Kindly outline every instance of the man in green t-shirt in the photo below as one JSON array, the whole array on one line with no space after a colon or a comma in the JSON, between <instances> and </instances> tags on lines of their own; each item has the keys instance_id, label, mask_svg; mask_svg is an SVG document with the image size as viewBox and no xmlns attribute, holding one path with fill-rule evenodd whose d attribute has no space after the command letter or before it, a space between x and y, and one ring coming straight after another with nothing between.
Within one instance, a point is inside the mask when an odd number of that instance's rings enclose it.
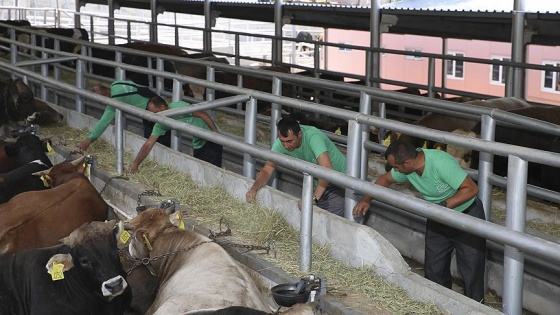
<instances>
[{"instance_id":1,"label":"man in green t-shirt","mask_svg":"<svg viewBox=\"0 0 560 315\"><path fill-rule=\"evenodd\" d=\"M445 151L415 148L412 144L398 140L390 144L385 153L385 158L393 168L388 172L377 178L374 183L386 187L394 183L400 183L408 181L422 194L425 200L464 214L485 220L484 206L477 196L478 188L476 184L460 166L454 158ZM486 255L486 239L461 230L450 227L436 221L428 219L426 224L425 247L425 274L426 278L450 289L452 285L452 278L450 270L452 251L456 249L457 264L459 272L463 278L465 285L465 295L479 302L483 302L484 296L484 279ZM365 195L360 202L353 208L353 216L361 216L369 210L372 198Z\"/></svg>"},{"instance_id":2,"label":"man in green t-shirt","mask_svg":"<svg viewBox=\"0 0 560 315\"><path fill-rule=\"evenodd\" d=\"M158 95L145 86L139 85L132 81L122 80L117 80L112 83L110 88L102 85L97 85L92 88L93 92L136 107L142 109L147 109L147 104L150 98ZM78 146L80 149L86 151L92 143L100 137L115 117L115 107L107 106L101 118L88 135L86 139L81 142ZM148 138L152 131L154 123L148 120L143 120L144 137ZM165 136L160 138L158 142L170 147L170 133L167 133Z\"/></svg>"},{"instance_id":3,"label":"man in green t-shirt","mask_svg":"<svg viewBox=\"0 0 560 315\"><path fill-rule=\"evenodd\" d=\"M196 137L192 137L193 157L203 160L221 168L223 147L219 144ZM129 171L133 173L137 172L140 165L150 152L158 138L172 128L156 122L151 134L138 153L131 165ZM215 132L219 132L218 128L210 116L205 111L197 111L190 114L171 117L174 119L207 130ZM183 101L172 102L168 104L161 97L157 96L149 100L147 109L155 113L170 109L192 106L188 103Z\"/></svg>"},{"instance_id":4,"label":"man in green t-shirt","mask_svg":"<svg viewBox=\"0 0 560 315\"><path fill-rule=\"evenodd\" d=\"M346 158L328 137L320 130L311 126L300 125L298 121L290 117L281 119L277 124L278 130L278 137L272 146L271 150L344 173L346 173ZM313 201L317 206L337 215L344 217L344 190L328 183L325 179L314 179L315 186L313 196ZM271 161L267 161L257 176L253 185L246 194L246 198L247 202L253 202L259 189L266 185L274 172L276 165ZM297 206L301 208L301 199Z\"/></svg>"}]
</instances>

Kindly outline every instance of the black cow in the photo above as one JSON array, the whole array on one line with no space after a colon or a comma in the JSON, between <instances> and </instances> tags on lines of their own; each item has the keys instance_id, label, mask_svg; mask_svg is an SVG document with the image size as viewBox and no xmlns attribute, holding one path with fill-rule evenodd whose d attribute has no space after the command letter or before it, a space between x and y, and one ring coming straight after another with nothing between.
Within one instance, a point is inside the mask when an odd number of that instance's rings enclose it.
<instances>
[{"instance_id":1,"label":"black cow","mask_svg":"<svg viewBox=\"0 0 560 315\"><path fill-rule=\"evenodd\" d=\"M36 104L34 95L31 89L24 83L22 79L15 79L17 80L4 81L0 81L0 126L9 122L13 122L23 126L28 125L26 124L34 119L31 117L35 111Z\"/></svg>"},{"instance_id":2,"label":"black cow","mask_svg":"<svg viewBox=\"0 0 560 315\"><path fill-rule=\"evenodd\" d=\"M552 152L560 153L560 143L558 136L550 134L533 131L497 124L495 132L495 142L499 142ZM528 183L559 192L560 192L560 168L534 163L530 162L528 166ZM560 107L531 107L516 109L509 112L536 119L556 124L560 124ZM493 173L500 176L507 176L507 168L508 164L507 157L496 155L494 158L494 166ZM472 151L473 158L471 168L478 169L479 156L477 151ZM472 130L479 136L481 127L479 122Z\"/></svg>"},{"instance_id":3,"label":"black cow","mask_svg":"<svg viewBox=\"0 0 560 315\"><path fill-rule=\"evenodd\" d=\"M55 35L69 38L75 40L80 40L89 41L89 35L86 29L80 28L50 28L28 27L31 29L40 31L45 35L35 35L35 40L34 45L38 47L42 47L50 49L55 49L55 40L49 35ZM59 51L60 51L78 54L81 52L81 45L62 40L59 40ZM63 64L70 67L75 67L75 61L65 62ZM29 33L27 38L21 40L31 44L31 36ZM36 56L41 58L41 53L37 51Z\"/></svg>"},{"instance_id":4,"label":"black cow","mask_svg":"<svg viewBox=\"0 0 560 315\"><path fill-rule=\"evenodd\" d=\"M26 20L0 20L0 23L6 24L11 26L22 27L27 27L31 26L30 22ZM11 35L10 32L11 28L4 26L0 26L0 37L6 38L9 39ZM19 41L20 40L19 36L23 34L20 32L16 32L16 37ZM0 43L0 47L5 47L4 43Z\"/></svg>"},{"instance_id":5,"label":"black cow","mask_svg":"<svg viewBox=\"0 0 560 315\"><path fill-rule=\"evenodd\" d=\"M16 158L18 167L5 173L0 174L0 204L6 202L14 196L25 191L39 190L47 188L41 179L31 174L48 169L53 166L50 160L46 154L49 150L50 144L48 141L44 141L32 133L25 133L17 138L15 143L9 143L5 145L5 154Z\"/></svg>"},{"instance_id":6,"label":"black cow","mask_svg":"<svg viewBox=\"0 0 560 315\"><path fill-rule=\"evenodd\" d=\"M61 245L45 248L27 250L0 257L0 314L93 314L122 314L130 304L131 294L120 263L117 247L117 241L123 230L123 223L119 224L117 229L113 229L114 225L101 222L91 222L83 225L61 241Z\"/></svg>"}]
</instances>

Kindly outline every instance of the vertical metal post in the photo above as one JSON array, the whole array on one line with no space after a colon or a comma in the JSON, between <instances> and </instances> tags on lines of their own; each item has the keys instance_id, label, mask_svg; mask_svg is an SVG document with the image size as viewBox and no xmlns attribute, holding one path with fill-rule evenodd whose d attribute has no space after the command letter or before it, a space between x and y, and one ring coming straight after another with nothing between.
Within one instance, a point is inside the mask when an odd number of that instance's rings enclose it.
<instances>
[{"instance_id":1,"label":"vertical metal post","mask_svg":"<svg viewBox=\"0 0 560 315\"><path fill-rule=\"evenodd\" d=\"M87 86L83 83L85 80L85 68L81 69L83 77L84 78L80 78L78 74L78 70L77 69L75 77L76 79L76 84L81 83L83 87L84 86ZM58 64L53 64L54 70L54 79L58 81L60 80L60 68ZM60 51L60 42L55 40L54 45L54 49L58 51ZM54 95L54 103L58 105L58 95L59 95L55 90ZM82 60L78 59L75 64L76 68L76 69L80 68L79 63L81 60L83 65L84 63ZM80 103L76 103L76 108L78 108ZM84 111L80 113L85 113L85 110ZM77 101L79 97L78 95L77 99ZM82 55L84 55L83 53L82 51ZM79 101L83 102L82 100ZM82 48L85 49L85 47ZM46 100L46 98L43 99ZM43 45L44 47L44 42Z\"/></svg>"},{"instance_id":2,"label":"vertical metal post","mask_svg":"<svg viewBox=\"0 0 560 315\"><path fill-rule=\"evenodd\" d=\"M215 69L211 66L207 66L207 75L206 80L208 81L215 82ZM214 89L206 88L206 101L211 101L215 99L215 91Z\"/></svg>"},{"instance_id":3,"label":"vertical metal post","mask_svg":"<svg viewBox=\"0 0 560 315\"><path fill-rule=\"evenodd\" d=\"M86 78L85 73L86 75L85 62L82 56L87 56L87 51L85 48L81 50L81 55L76 61L76 76L75 74L76 82L76 87L82 90L86 88ZM76 95L76 110L80 113L85 113L85 107L83 99L78 95Z\"/></svg>"},{"instance_id":4,"label":"vertical metal post","mask_svg":"<svg viewBox=\"0 0 560 315\"><path fill-rule=\"evenodd\" d=\"M525 9L525 0L514 0L514 5L512 27L512 61L521 63L525 63L525 44L524 40L525 22L525 18L526 14ZM515 67L510 71L512 74L512 80L508 86L511 87L511 91L507 95L519 98L523 98L525 94L524 73L524 69Z\"/></svg>"},{"instance_id":5,"label":"vertical metal post","mask_svg":"<svg viewBox=\"0 0 560 315\"><path fill-rule=\"evenodd\" d=\"M10 38L12 42L10 45L10 60L12 64L15 64L18 60L18 54L17 39L15 31L16 30L12 28L10 31ZM14 79L15 77L13 73L12 72L11 78Z\"/></svg>"},{"instance_id":6,"label":"vertical metal post","mask_svg":"<svg viewBox=\"0 0 560 315\"><path fill-rule=\"evenodd\" d=\"M237 86L239 87L243 87L243 75L241 74L237 74ZM239 103L237 103L236 108L238 110L242 110L243 108L243 103L241 102Z\"/></svg>"},{"instance_id":7,"label":"vertical metal post","mask_svg":"<svg viewBox=\"0 0 560 315\"><path fill-rule=\"evenodd\" d=\"M441 88L444 89L446 88L447 73L446 66L446 64L450 61L442 59L441 74ZM448 39L446 38L442 38L442 50L441 54L446 56L447 52L448 44ZM446 97L446 92L442 92L442 98Z\"/></svg>"},{"instance_id":8,"label":"vertical metal post","mask_svg":"<svg viewBox=\"0 0 560 315\"><path fill-rule=\"evenodd\" d=\"M82 4L83 3L79 0L75 0L75 5L74 24L74 28L80 28L81 26L81 16L80 12Z\"/></svg>"},{"instance_id":9,"label":"vertical metal post","mask_svg":"<svg viewBox=\"0 0 560 315\"><path fill-rule=\"evenodd\" d=\"M508 173L506 209L506 220L505 224L507 228L520 232L525 232L526 207L526 188L527 182L528 162L510 154L508 157ZM524 253L511 246L504 245L504 269L503 300L502 311L507 314L522 314L523 296L523 285Z\"/></svg>"},{"instance_id":10,"label":"vertical metal post","mask_svg":"<svg viewBox=\"0 0 560 315\"><path fill-rule=\"evenodd\" d=\"M108 15L109 15L107 28L108 40L109 45L115 45L115 22L114 18L115 12L115 0L108 0Z\"/></svg>"},{"instance_id":11,"label":"vertical metal post","mask_svg":"<svg viewBox=\"0 0 560 315\"><path fill-rule=\"evenodd\" d=\"M115 111L115 137L116 159L116 171L119 175L124 172L124 130L125 124L124 120L125 118L121 110L117 109ZM120 67L118 67L115 72L116 80L124 80L125 76L125 71ZM116 52L115 61L122 64L122 52Z\"/></svg>"},{"instance_id":12,"label":"vertical metal post","mask_svg":"<svg viewBox=\"0 0 560 315\"><path fill-rule=\"evenodd\" d=\"M275 34L274 32L275 37L272 41L272 54L271 59L272 65L276 65L282 62L282 43L283 41L279 38L283 37L282 29L283 23L283 14L282 10L283 6L283 0L275 0L274 9L274 16Z\"/></svg>"},{"instance_id":13,"label":"vertical metal post","mask_svg":"<svg viewBox=\"0 0 560 315\"><path fill-rule=\"evenodd\" d=\"M347 174L353 177L359 178L361 174L360 169L361 163L361 154L363 146L361 127L355 120L349 120L348 123L347 152ZM354 221L354 217L351 211L358 202L358 198L352 189L346 188L345 191L345 218Z\"/></svg>"},{"instance_id":14,"label":"vertical metal post","mask_svg":"<svg viewBox=\"0 0 560 315\"><path fill-rule=\"evenodd\" d=\"M44 82L42 80L40 83L40 95L43 100L47 100L47 90ZM45 63L44 63L42 64L41 65L41 75L44 77L48 77L49 71L48 72L49 65ZM48 60L48 55L46 51L42 49L41 54L41 58L44 60ZM76 73L76 83L78 79L78 73ZM44 43L44 37L42 37L43 39L43 45ZM78 100L79 96L77 96L76 100Z\"/></svg>"},{"instance_id":15,"label":"vertical metal post","mask_svg":"<svg viewBox=\"0 0 560 315\"><path fill-rule=\"evenodd\" d=\"M494 155L488 152L481 151L479 155L478 182L479 191L478 195L484 206L487 221L490 221L491 217L492 199L492 185L490 184L489 177L492 172ZM480 138L483 140L494 141L496 121L493 117L486 115L482 115L481 122L481 133Z\"/></svg>"},{"instance_id":16,"label":"vertical metal post","mask_svg":"<svg viewBox=\"0 0 560 315\"><path fill-rule=\"evenodd\" d=\"M246 103L245 122L245 132L244 139L246 143L256 145L257 117L257 99L252 98ZM248 178L254 179L256 171L255 170L256 159L249 154L244 152L243 157L243 175Z\"/></svg>"},{"instance_id":17,"label":"vertical metal post","mask_svg":"<svg viewBox=\"0 0 560 315\"><path fill-rule=\"evenodd\" d=\"M281 105L276 103L271 103L271 121L270 125L271 131L270 144L271 148L278 136L277 123L281 118L280 109L281 111ZM272 86L272 93L275 95L282 95L282 82L278 77L273 77ZM277 174L278 173L274 172L272 178L271 187L278 188L278 181Z\"/></svg>"},{"instance_id":18,"label":"vertical metal post","mask_svg":"<svg viewBox=\"0 0 560 315\"><path fill-rule=\"evenodd\" d=\"M212 50L212 38L211 40L212 32L211 34L212 22L211 1L209 0L204 0L204 10L205 24L205 28L203 32L203 52L211 52Z\"/></svg>"},{"instance_id":19,"label":"vertical metal post","mask_svg":"<svg viewBox=\"0 0 560 315\"><path fill-rule=\"evenodd\" d=\"M368 159L369 152L364 146L364 142L369 139L370 132L369 131L370 127L367 125L361 125L361 135L359 147L360 152L359 153L360 158L359 162L361 166L360 169L361 171L358 177L363 180L367 180L369 165L369 157ZM368 93L361 92L360 99L360 107L359 112L366 115L370 115L371 111L371 97Z\"/></svg>"},{"instance_id":20,"label":"vertical metal post","mask_svg":"<svg viewBox=\"0 0 560 315\"><path fill-rule=\"evenodd\" d=\"M157 19L158 13L158 1L156 0L151 0L150 3L151 16L150 29L150 42L156 43L158 42L157 29L158 17Z\"/></svg>"},{"instance_id":21,"label":"vertical metal post","mask_svg":"<svg viewBox=\"0 0 560 315\"><path fill-rule=\"evenodd\" d=\"M182 90L182 82L176 79L173 79L173 87L172 98L173 102L179 101L181 100ZM171 130L171 148L177 151L181 150L180 149L181 143L181 138L179 132L175 130Z\"/></svg>"},{"instance_id":22,"label":"vertical metal post","mask_svg":"<svg viewBox=\"0 0 560 315\"><path fill-rule=\"evenodd\" d=\"M164 80L162 77L158 76L156 79L156 93L160 95L164 89ZM156 69L159 71L164 71L164 60L160 58L157 58L156 61Z\"/></svg>"},{"instance_id":23,"label":"vertical metal post","mask_svg":"<svg viewBox=\"0 0 560 315\"><path fill-rule=\"evenodd\" d=\"M304 172L302 189L300 229L300 266L299 270L302 272L310 272L312 253L312 234L313 212L312 196L313 192L313 177Z\"/></svg>"},{"instance_id":24,"label":"vertical metal post","mask_svg":"<svg viewBox=\"0 0 560 315\"><path fill-rule=\"evenodd\" d=\"M381 18L381 7L380 0L371 0L370 23L370 47L377 49L381 47L380 41L381 31L379 27ZM379 87L378 79L380 78L380 53L376 51L372 51L372 61L371 65L373 69L366 69L366 74L368 70L370 70L371 76L374 80L371 85L365 84L368 86Z\"/></svg>"},{"instance_id":25,"label":"vertical metal post","mask_svg":"<svg viewBox=\"0 0 560 315\"><path fill-rule=\"evenodd\" d=\"M435 81L435 60L434 56L429 58L429 63L428 68L429 66L428 73L428 97L433 99L435 95L434 91Z\"/></svg>"}]
</instances>

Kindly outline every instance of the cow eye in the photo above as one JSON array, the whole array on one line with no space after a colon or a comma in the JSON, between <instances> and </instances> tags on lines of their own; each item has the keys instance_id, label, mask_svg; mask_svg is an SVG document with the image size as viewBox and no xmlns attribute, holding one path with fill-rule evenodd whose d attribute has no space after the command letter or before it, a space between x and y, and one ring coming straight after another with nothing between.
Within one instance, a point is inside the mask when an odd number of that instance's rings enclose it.
<instances>
[{"instance_id":1,"label":"cow eye","mask_svg":"<svg viewBox=\"0 0 560 315\"><path fill-rule=\"evenodd\" d=\"M79 263L81 267L87 268L91 268L92 266L92 264L87 258L83 257L79 259Z\"/></svg>"}]
</instances>

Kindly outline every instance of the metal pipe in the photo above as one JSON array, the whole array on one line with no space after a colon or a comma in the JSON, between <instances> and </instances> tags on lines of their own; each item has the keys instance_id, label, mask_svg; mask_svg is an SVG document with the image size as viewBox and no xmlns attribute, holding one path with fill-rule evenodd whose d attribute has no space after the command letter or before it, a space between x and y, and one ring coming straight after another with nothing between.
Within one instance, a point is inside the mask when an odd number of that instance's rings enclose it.
<instances>
[{"instance_id":1,"label":"metal pipe","mask_svg":"<svg viewBox=\"0 0 560 315\"><path fill-rule=\"evenodd\" d=\"M511 154L508 158L508 191L506 203L506 219L505 226L511 230L525 233L526 206L526 187L528 167L528 162L521 159ZM522 314L523 286L524 253L516 248L511 246L504 246L504 264L503 305L502 309L505 314Z\"/></svg>"},{"instance_id":2,"label":"metal pipe","mask_svg":"<svg viewBox=\"0 0 560 315\"><path fill-rule=\"evenodd\" d=\"M369 131L370 127L366 125L361 125L361 138L359 148L360 152L359 153L360 158L359 160L360 166L361 164L359 178L366 180L368 175L369 163L369 152L364 145L364 141L369 141L369 137L370 133ZM367 115L371 115L371 97L365 93L361 93L360 98L360 112Z\"/></svg>"},{"instance_id":3,"label":"metal pipe","mask_svg":"<svg viewBox=\"0 0 560 315\"><path fill-rule=\"evenodd\" d=\"M514 9L512 12L512 41L511 45L512 52L511 54L513 62L526 63L525 44L525 18L526 14L525 9L525 0L514 0ZM508 67L510 70L512 80L508 86L511 89L507 95L523 98L525 93L524 70L518 67Z\"/></svg>"},{"instance_id":4,"label":"metal pipe","mask_svg":"<svg viewBox=\"0 0 560 315\"><path fill-rule=\"evenodd\" d=\"M78 60L78 57L59 57L47 58L45 57L49 55L44 51L42 51L42 59L30 60L23 61L13 64L19 67L28 67L37 65L50 64L51 64L70 61L74 60Z\"/></svg>"},{"instance_id":5,"label":"metal pipe","mask_svg":"<svg viewBox=\"0 0 560 315\"><path fill-rule=\"evenodd\" d=\"M174 102L179 101L181 100L182 84L179 80L174 79L173 82L173 90L172 101ZM180 151L181 143L181 138L179 134L176 130L171 130L171 148L177 151Z\"/></svg>"},{"instance_id":6,"label":"metal pipe","mask_svg":"<svg viewBox=\"0 0 560 315\"><path fill-rule=\"evenodd\" d=\"M164 89L164 80L162 77L158 76L157 75L156 82L156 92L157 94L161 94ZM164 71L164 60L161 58L157 57L156 60L156 69L159 71Z\"/></svg>"},{"instance_id":7,"label":"metal pipe","mask_svg":"<svg viewBox=\"0 0 560 315\"><path fill-rule=\"evenodd\" d=\"M108 41L109 45L115 45L115 15L114 17L116 8L115 7L115 0L108 0L108 16L109 14L108 21L107 31L108 37Z\"/></svg>"},{"instance_id":8,"label":"metal pipe","mask_svg":"<svg viewBox=\"0 0 560 315\"><path fill-rule=\"evenodd\" d=\"M211 37L212 35L211 31L212 25L212 20L211 1L209 0L204 0L204 18L205 24L203 34L203 52L212 52L212 41Z\"/></svg>"},{"instance_id":9,"label":"metal pipe","mask_svg":"<svg viewBox=\"0 0 560 315\"><path fill-rule=\"evenodd\" d=\"M256 145L257 117L257 99L251 98L246 105L245 130L245 136L244 138L246 143ZM249 153L244 152L243 157L243 176L250 178L255 178L256 168L256 158Z\"/></svg>"},{"instance_id":10,"label":"metal pipe","mask_svg":"<svg viewBox=\"0 0 560 315\"><path fill-rule=\"evenodd\" d=\"M489 179L493 169L493 161L494 157L492 153L480 151L479 156L478 179L478 183L479 191L478 195L482 202L485 210L486 219L491 220L492 198L492 185ZM494 141L496 121L488 115L483 115L481 123L481 133L480 138L483 140Z\"/></svg>"},{"instance_id":11,"label":"metal pipe","mask_svg":"<svg viewBox=\"0 0 560 315\"><path fill-rule=\"evenodd\" d=\"M354 121L350 120L348 123L348 134L347 157L347 174L356 178L361 178L361 163L362 141L361 125ZM345 218L350 220L355 221L352 211L358 201L358 197L351 189L346 189L345 196L345 203L344 214Z\"/></svg>"},{"instance_id":12,"label":"metal pipe","mask_svg":"<svg viewBox=\"0 0 560 315\"><path fill-rule=\"evenodd\" d=\"M273 102L271 103L271 107L270 138L270 146L272 147L278 136L277 124L281 118L281 105ZM276 77L273 77L273 81L272 92L275 95L282 95L282 81ZM271 181L270 186L274 188L278 188L278 179L277 172L274 172Z\"/></svg>"},{"instance_id":13,"label":"metal pipe","mask_svg":"<svg viewBox=\"0 0 560 315\"><path fill-rule=\"evenodd\" d=\"M313 215L313 204L312 200L313 192L313 178L311 175L304 173L303 179L301 203L300 233L300 245L299 249L300 259L300 266L299 270L302 272L310 272L312 255L312 237Z\"/></svg>"},{"instance_id":14,"label":"metal pipe","mask_svg":"<svg viewBox=\"0 0 560 315\"><path fill-rule=\"evenodd\" d=\"M275 35L273 40L272 38L272 52L271 61L272 65L276 65L282 62L282 54L283 50L282 40L280 39L283 35L282 29L283 25L283 0L275 0L274 5L274 17Z\"/></svg>"},{"instance_id":15,"label":"metal pipe","mask_svg":"<svg viewBox=\"0 0 560 315\"><path fill-rule=\"evenodd\" d=\"M157 43L158 41L157 27L158 13L158 1L156 0L150 0L151 21L150 22L150 42Z\"/></svg>"}]
</instances>

